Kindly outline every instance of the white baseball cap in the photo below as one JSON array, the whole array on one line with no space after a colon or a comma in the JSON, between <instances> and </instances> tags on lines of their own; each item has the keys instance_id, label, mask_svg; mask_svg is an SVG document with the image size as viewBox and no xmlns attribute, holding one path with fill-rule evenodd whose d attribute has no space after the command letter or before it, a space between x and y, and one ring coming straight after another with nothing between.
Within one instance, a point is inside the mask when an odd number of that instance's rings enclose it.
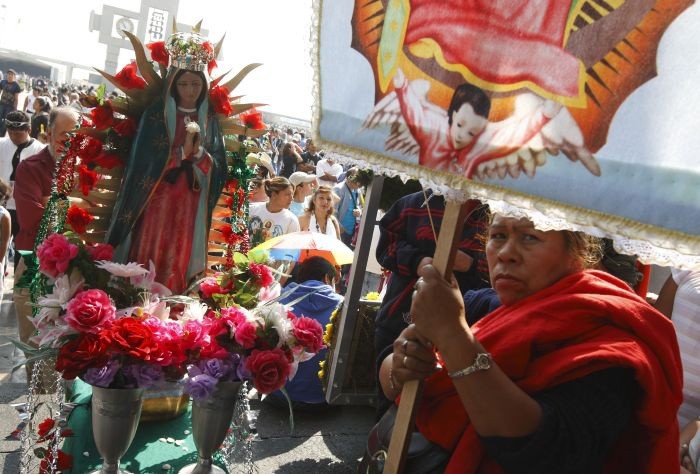
<instances>
[{"instance_id":1,"label":"white baseball cap","mask_svg":"<svg viewBox=\"0 0 700 474\"><path fill-rule=\"evenodd\" d=\"M303 183L316 182L316 176L303 172L295 172L290 175L289 180L290 182L295 188Z\"/></svg>"}]
</instances>

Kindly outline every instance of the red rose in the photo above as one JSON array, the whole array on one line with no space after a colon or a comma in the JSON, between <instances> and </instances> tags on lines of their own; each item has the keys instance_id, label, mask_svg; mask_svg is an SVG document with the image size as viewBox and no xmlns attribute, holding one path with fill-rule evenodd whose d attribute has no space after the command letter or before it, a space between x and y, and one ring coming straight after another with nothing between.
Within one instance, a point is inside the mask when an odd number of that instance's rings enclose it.
<instances>
[{"instance_id":1,"label":"red rose","mask_svg":"<svg viewBox=\"0 0 700 474\"><path fill-rule=\"evenodd\" d=\"M71 262L78 254L79 249L77 245L71 244L65 236L61 234L51 234L37 247L37 256L39 260L39 269L46 275L54 278L61 274L66 272Z\"/></svg>"},{"instance_id":2,"label":"red rose","mask_svg":"<svg viewBox=\"0 0 700 474\"><path fill-rule=\"evenodd\" d=\"M236 342L241 345L245 349L251 349L255 347L255 343L257 338L257 326L249 322L244 322L236 327L234 337Z\"/></svg>"},{"instance_id":3,"label":"red rose","mask_svg":"<svg viewBox=\"0 0 700 474\"><path fill-rule=\"evenodd\" d=\"M262 351L258 350L253 350L251 354L245 361L245 367L253 374L253 384L258 391L263 394L268 394L281 388L285 383L290 373L291 368L286 355L280 348Z\"/></svg>"},{"instance_id":4,"label":"red rose","mask_svg":"<svg viewBox=\"0 0 700 474\"><path fill-rule=\"evenodd\" d=\"M93 108L91 112L91 116L94 126L98 130L103 130L108 128L112 126L114 121L113 112L110 101L105 101L103 105Z\"/></svg>"},{"instance_id":5,"label":"red rose","mask_svg":"<svg viewBox=\"0 0 700 474\"><path fill-rule=\"evenodd\" d=\"M87 368L96 367L106 364L108 359L107 352L108 346L105 340L101 337L97 335L89 333L83 333L76 338L65 344L60 348L55 367L57 371L61 372L64 379L71 380L82 374Z\"/></svg>"},{"instance_id":6,"label":"red rose","mask_svg":"<svg viewBox=\"0 0 700 474\"><path fill-rule=\"evenodd\" d=\"M55 426L55 422L56 421L51 418L47 418L39 424L37 433L40 438L44 438L53 428Z\"/></svg>"},{"instance_id":7,"label":"red rose","mask_svg":"<svg viewBox=\"0 0 700 474\"><path fill-rule=\"evenodd\" d=\"M145 46L150 50L152 60L158 63L167 68L169 63L170 58L168 53L165 47L164 41L160 41L156 42L149 43Z\"/></svg>"},{"instance_id":8,"label":"red rose","mask_svg":"<svg viewBox=\"0 0 700 474\"><path fill-rule=\"evenodd\" d=\"M298 343L302 345L308 353L316 353L323 348L323 327L314 319L303 316L292 320L293 328L293 334Z\"/></svg>"},{"instance_id":9,"label":"red rose","mask_svg":"<svg viewBox=\"0 0 700 474\"><path fill-rule=\"evenodd\" d=\"M71 206L67 212L66 221L72 228L75 232L81 234L86 232L86 226L94 220L94 216L91 215L90 212L85 209L79 207L75 205L71 205Z\"/></svg>"},{"instance_id":10,"label":"red rose","mask_svg":"<svg viewBox=\"0 0 700 474\"><path fill-rule=\"evenodd\" d=\"M137 75L137 66L135 61L133 61L126 66L114 76L119 86L122 90L137 89L144 89L147 84L144 79Z\"/></svg>"},{"instance_id":11,"label":"red rose","mask_svg":"<svg viewBox=\"0 0 700 474\"><path fill-rule=\"evenodd\" d=\"M104 260L111 261L113 257L114 248L111 245L102 243L97 243L85 248L91 259L94 261Z\"/></svg>"},{"instance_id":12,"label":"red rose","mask_svg":"<svg viewBox=\"0 0 700 474\"><path fill-rule=\"evenodd\" d=\"M136 122L132 118L128 117L125 119L120 121L114 128L115 132L119 135L123 137L129 137L133 136L136 132L137 126Z\"/></svg>"},{"instance_id":13,"label":"red rose","mask_svg":"<svg viewBox=\"0 0 700 474\"><path fill-rule=\"evenodd\" d=\"M94 165L107 169L111 169L123 165L123 160L117 155L112 153L102 152L93 162Z\"/></svg>"},{"instance_id":14,"label":"red rose","mask_svg":"<svg viewBox=\"0 0 700 474\"><path fill-rule=\"evenodd\" d=\"M217 85L210 88L210 99L213 105L215 112L222 115L229 116L233 113L233 109L229 101L229 95L230 91L226 87Z\"/></svg>"},{"instance_id":15,"label":"red rose","mask_svg":"<svg viewBox=\"0 0 700 474\"><path fill-rule=\"evenodd\" d=\"M250 263L249 266L249 271L255 280L255 283L259 286L264 287L268 287L274 283L274 278L268 266L262 264Z\"/></svg>"},{"instance_id":16,"label":"red rose","mask_svg":"<svg viewBox=\"0 0 700 474\"><path fill-rule=\"evenodd\" d=\"M104 291L97 289L89 289L76 294L66 305L66 315L65 319L69 326L82 333L90 333L97 334L103 329L109 327L115 318L116 310L109 297Z\"/></svg>"},{"instance_id":17,"label":"red rose","mask_svg":"<svg viewBox=\"0 0 700 474\"><path fill-rule=\"evenodd\" d=\"M249 111L240 114L241 121L245 127L257 130L265 129L266 126L263 121L262 114L254 108Z\"/></svg>"},{"instance_id":18,"label":"red rose","mask_svg":"<svg viewBox=\"0 0 700 474\"><path fill-rule=\"evenodd\" d=\"M152 331L150 327L141 321L131 317L125 317L115 321L112 326L107 335L113 348L120 352L140 360L147 361L153 360L159 352L159 348Z\"/></svg>"},{"instance_id":19,"label":"red rose","mask_svg":"<svg viewBox=\"0 0 700 474\"><path fill-rule=\"evenodd\" d=\"M84 196L88 196L89 192L94 188L99 178L98 174L94 171L90 170L84 163L78 167L79 180L81 191Z\"/></svg>"},{"instance_id":20,"label":"red rose","mask_svg":"<svg viewBox=\"0 0 700 474\"><path fill-rule=\"evenodd\" d=\"M96 158L102 153L103 145L101 141L97 139L92 137L88 137L82 145L82 151L80 155L83 160L87 162L92 162Z\"/></svg>"}]
</instances>

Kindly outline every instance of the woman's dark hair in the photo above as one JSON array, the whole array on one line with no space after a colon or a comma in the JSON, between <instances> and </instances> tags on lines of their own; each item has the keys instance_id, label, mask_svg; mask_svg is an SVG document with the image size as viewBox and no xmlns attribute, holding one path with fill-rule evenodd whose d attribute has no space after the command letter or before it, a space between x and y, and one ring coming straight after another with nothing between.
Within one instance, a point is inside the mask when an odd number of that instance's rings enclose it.
<instances>
[{"instance_id":1,"label":"woman's dark hair","mask_svg":"<svg viewBox=\"0 0 700 474\"><path fill-rule=\"evenodd\" d=\"M312 195L307 208L306 207L306 211L312 214L315 212L315 203L314 203L316 196L322 193L330 195L332 201L332 190L329 186L321 185L315 189ZM331 205L327 213L328 218L333 215L334 209L333 205Z\"/></svg>"},{"instance_id":2,"label":"woman's dark hair","mask_svg":"<svg viewBox=\"0 0 700 474\"><path fill-rule=\"evenodd\" d=\"M172 81L170 89L170 93L176 103L179 101L179 96L178 96L176 83L183 74L187 73L191 73L197 76L201 79L202 83L202 89L196 103L198 109L202 103L206 98L208 89L207 84L206 77L202 71L192 71L184 69L180 69L175 75Z\"/></svg>"},{"instance_id":3,"label":"woman's dark hair","mask_svg":"<svg viewBox=\"0 0 700 474\"><path fill-rule=\"evenodd\" d=\"M467 103L471 105L476 114L488 118L490 110L491 104L490 98L485 94L483 90L469 83L465 83L456 88L451 100L448 110L448 124L452 126L453 118L453 114L458 111L463 104Z\"/></svg>"},{"instance_id":4,"label":"woman's dark hair","mask_svg":"<svg viewBox=\"0 0 700 474\"><path fill-rule=\"evenodd\" d=\"M292 142L288 142L286 143L285 143L282 149L281 154L282 158L289 157L287 156L292 156L299 157L299 155L296 151L294 147Z\"/></svg>"},{"instance_id":5,"label":"woman's dark hair","mask_svg":"<svg viewBox=\"0 0 700 474\"><path fill-rule=\"evenodd\" d=\"M301 262L298 275L297 276L297 281L301 283L305 282L309 280L323 281L324 277L328 276L332 279L336 277L336 271L333 265L321 256L313 256Z\"/></svg>"},{"instance_id":6,"label":"woman's dark hair","mask_svg":"<svg viewBox=\"0 0 700 474\"><path fill-rule=\"evenodd\" d=\"M47 113L51 111L52 105L49 99L48 98L43 96L35 97L35 101L39 104L41 113L42 112L47 112Z\"/></svg>"},{"instance_id":7,"label":"woman's dark hair","mask_svg":"<svg viewBox=\"0 0 700 474\"><path fill-rule=\"evenodd\" d=\"M268 179L264 180L264 184L265 190L266 195L271 198L273 192L280 192L288 188L294 188L287 178L281 177L274 177L276 178Z\"/></svg>"}]
</instances>

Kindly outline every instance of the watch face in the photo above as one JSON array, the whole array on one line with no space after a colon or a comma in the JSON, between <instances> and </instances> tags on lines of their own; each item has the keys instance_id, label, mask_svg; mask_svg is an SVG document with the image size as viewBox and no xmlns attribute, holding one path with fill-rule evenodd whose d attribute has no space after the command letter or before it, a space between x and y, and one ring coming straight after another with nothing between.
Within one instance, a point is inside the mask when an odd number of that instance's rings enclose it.
<instances>
[{"instance_id":1,"label":"watch face","mask_svg":"<svg viewBox=\"0 0 700 474\"><path fill-rule=\"evenodd\" d=\"M477 363L475 364L479 370L484 370L490 368L491 364L491 359L489 355L488 354L480 353L477 357L475 362Z\"/></svg>"}]
</instances>

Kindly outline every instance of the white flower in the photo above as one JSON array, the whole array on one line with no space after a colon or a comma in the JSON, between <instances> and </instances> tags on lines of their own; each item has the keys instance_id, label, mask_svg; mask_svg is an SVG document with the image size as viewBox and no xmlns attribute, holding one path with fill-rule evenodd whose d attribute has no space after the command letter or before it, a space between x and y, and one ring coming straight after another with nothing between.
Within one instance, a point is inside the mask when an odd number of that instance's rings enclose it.
<instances>
[{"instance_id":1,"label":"white flower","mask_svg":"<svg viewBox=\"0 0 700 474\"><path fill-rule=\"evenodd\" d=\"M73 272L70 277L65 274L56 279L53 288L52 293L39 297L37 301L37 306L49 308L63 308L66 303L74 296L78 289L82 287L84 283L84 281L78 272Z\"/></svg>"},{"instance_id":2,"label":"white flower","mask_svg":"<svg viewBox=\"0 0 700 474\"><path fill-rule=\"evenodd\" d=\"M155 265L152 260L149 260L149 269L146 273L130 277L130 283L136 287L146 290L154 295L163 296L169 296L173 293L167 287L155 281L156 273Z\"/></svg>"},{"instance_id":3,"label":"white flower","mask_svg":"<svg viewBox=\"0 0 700 474\"><path fill-rule=\"evenodd\" d=\"M291 321L288 319L286 307L278 302L273 304L269 304L256 308L255 312L264 319L265 327L273 327L277 332L279 337L279 341L275 348L283 346L287 341L291 334L293 328Z\"/></svg>"},{"instance_id":4,"label":"white flower","mask_svg":"<svg viewBox=\"0 0 700 474\"><path fill-rule=\"evenodd\" d=\"M128 278L147 274L149 272L142 265L134 262L130 262L126 264L121 264L105 260L97 261L97 267L105 270L111 274L118 277Z\"/></svg>"},{"instance_id":5,"label":"white flower","mask_svg":"<svg viewBox=\"0 0 700 474\"><path fill-rule=\"evenodd\" d=\"M157 299L155 299L144 306L144 311L154 317L161 321L169 320L170 313L170 309L167 305L165 301L161 301Z\"/></svg>"},{"instance_id":6,"label":"white flower","mask_svg":"<svg viewBox=\"0 0 700 474\"><path fill-rule=\"evenodd\" d=\"M186 132L190 134L200 133L200 128L198 123L195 121L191 121L186 124Z\"/></svg>"},{"instance_id":7,"label":"white flower","mask_svg":"<svg viewBox=\"0 0 700 474\"><path fill-rule=\"evenodd\" d=\"M205 304L197 301L189 303L185 306L184 310L180 319L184 321L190 320L201 321L203 320L204 316L208 309L208 306Z\"/></svg>"},{"instance_id":8,"label":"white flower","mask_svg":"<svg viewBox=\"0 0 700 474\"><path fill-rule=\"evenodd\" d=\"M44 347L48 346L54 348L60 347L61 340L64 336L72 334L77 334L77 332L65 324L61 325L48 325L39 323L33 319L32 323L38 328L36 334L30 337L29 341L36 344L39 347Z\"/></svg>"}]
</instances>

